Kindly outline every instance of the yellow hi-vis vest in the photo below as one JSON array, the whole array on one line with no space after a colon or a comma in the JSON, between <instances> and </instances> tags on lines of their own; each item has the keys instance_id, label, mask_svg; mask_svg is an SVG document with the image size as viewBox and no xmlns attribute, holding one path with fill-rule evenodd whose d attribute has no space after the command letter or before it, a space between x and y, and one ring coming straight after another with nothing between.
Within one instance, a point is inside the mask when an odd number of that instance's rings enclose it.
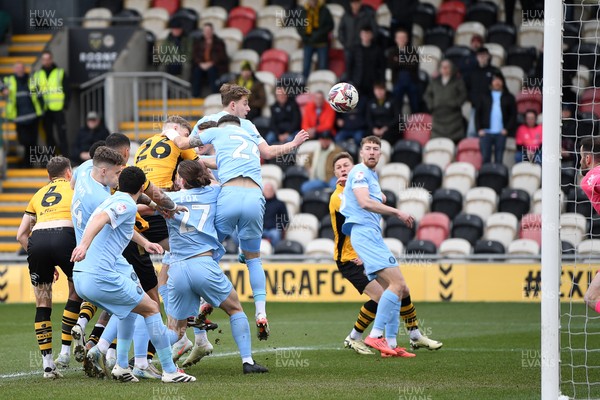
<instances>
[{"instance_id":1,"label":"yellow hi-vis vest","mask_svg":"<svg viewBox=\"0 0 600 400\"><path fill-rule=\"evenodd\" d=\"M43 97L45 110L60 111L63 109L65 96L63 85L64 70L60 68L54 68L48 77L43 69L36 72L34 78L39 90Z\"/></svg>"},{"instance_id":2,"label":"yellow hi-vis vest","mask_svg":"<svg viewBox=\"0 0 600 400\"><path fill-rule=\"evenodd\" d=\"M4 78L4 83L9 91L8 98L6 105L5 112L5 118L9 120L13 120L17 118L17 103L16 99L17 89L17 81L15 75L11 75ZM34 81L30 78L28 84L29 88L32 102L37 116L42 116L42 109L41 105L38 100L37 95L37 90Z\"/></svg>"}]
</instances>

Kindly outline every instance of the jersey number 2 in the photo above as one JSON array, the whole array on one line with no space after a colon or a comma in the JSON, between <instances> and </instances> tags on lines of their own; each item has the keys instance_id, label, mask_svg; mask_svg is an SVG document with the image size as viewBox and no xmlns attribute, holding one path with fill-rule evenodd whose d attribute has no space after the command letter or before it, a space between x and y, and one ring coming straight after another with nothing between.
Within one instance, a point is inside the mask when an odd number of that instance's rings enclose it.
<instances>
[{"instance_id":1,"label":"jersey number 2","mask_svg":"<svg viewBox=\"0 0 600 400\"><path fill-rule=\"evenodd\" d=\"M179 231L183 234L191 232L195 230L202 232L210 211L210 205L202 205L194 204L192 206L192 210L201 210L202 214L196 227L192 226L188 226L187 224L189 220L191 212L185 212L182 218Z\"/></svg>"},{"instance_id":2,"label":"jersey number 2","mask_svg":"<svg viewBox=\"0 0 600 400\"><path fill-rule=\"evenodd\" d=\"M248 142L243 136L237 135L230 135L229 138L235 141L242 142L234 151L232 155L233 158L237 158L250 159L250 155L244 152L249 146ZM253 142L252 147L252 155L254 155L258 158L260 158L258 147Z\"/></svg>"},{"instance_id":3,"label":"jersey number 2","mask_svg":"<svg viewBox=\"0 0 600 400\"><path fill-rule=\"evenodd\" d=\"M153 158L160 159L167 158L170 154L171 150L170 146L164 142L169 139L165 138L155 144L151 149L150 154ZM136 163L137 163L147 158L146 153L150 147L151 142L148 143L142 150L136 159ZM161 151L159 154L159 148Z\"/></svg>"}]
</instances>

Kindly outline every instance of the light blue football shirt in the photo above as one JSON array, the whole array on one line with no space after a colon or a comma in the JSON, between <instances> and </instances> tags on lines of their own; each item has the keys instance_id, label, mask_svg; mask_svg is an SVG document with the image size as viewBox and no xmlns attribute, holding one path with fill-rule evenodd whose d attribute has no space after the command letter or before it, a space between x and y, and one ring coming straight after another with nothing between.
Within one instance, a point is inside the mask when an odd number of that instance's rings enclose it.
<instances>
[{"instance_id":1,"label":"light blue football shirt","mask_svg":"<svg viewBox=\"0 0 600 400\"><path fill-rule=\"evenodd\" d=\"M370 198L383 204L383 198L381 188L379 184L377 173L366 166L362 162L353 167L348 176L345 188L344 189L340 211L346 218L345 222L342 228L343 234L350 235L351 225L358 224L375 229L381 233L381 228L380 224L381 214L370 212L360 207L353 190L357 188L368 188Z\"/></svg>"},{"instance_id":2,"label":"light blue football shirt","mask_svg":"<svg viewBox=\"0 0 600 400\"><path fill-rule=\"evenodd\" d=\"M176 192L165 193L177 204L185 207L190 211L177 214L171 219L166 219L169 235L169 245L170 249L169 262L172 263L183 260L208 251L213 251L213 259L217 261L224 255L225 249L218 240L215 224L216 205L218 196L220 192L220 186L212 185L201 188L186 189Z\"/></svg>"},{"instance_id":3,"label":"light blue football shirt","mask_svg":"<svg viewBox=\"0 0 600 400\"><path fill-rule=\"evenodd\" d=\"M73 172L74 179L76 180L81 176L90 174L93 166L93 159L89 159L91 160L87 160L76 168Z\"/></svg>"},{"instance_id":4,"label":"light blue football shirt","mask_svg":"<svg viewBox=\"0 0 600 400\"><path fill-rule=\"evenodd\" d=\"M107 186L103 185L92 177L90 167L87 171L82 171L76 181L71 207L72 220L75 231L77 244L81 241L85 227L92 214L101 203L111 196L111 189Z\"/></svg>"},{"instance_id":5,"label":"light blue football shirt","mask_svg":"<svg viewBox=\"0 0 600 400\"><path fill-rule=\"evenodd\" d=\"M262 183L260 159L260 154L258 149L259 141L255 135L251 135L245 130L240 127L233 125L229 125L219 128L211 128L204 131L198 136L203 144L211 144L215 147L217 169L220 182L223 184L237 177L247 177L253 180L262 188Z\"/></svg>"},{"instance_id":6,"label":"light blue football shirt","mask_svg":"<svg viewBox=\"0 0 600 400\"><path fill-rule=\"evenodd\" d=\"M79 271L99 273L103 270L109 272L113 272L117 271L116 265L118 260L122 259L122 253L133 237L135 221L137 210L137 205L129 194L117 191L114 195L110 196L100 204L92 214L89 220L92 220L95 215L102 212L106 212L110 219L110 224L105 225L92 242L83 261L76 263L74 270Z\"/></svg>"},{"instance_id":7,"label":"light blue football shirt","mask_svg":"<svg viewBox=\"0 0 600 400\"><path fill-rule=\"evenodd\" d=\"M201 123L209 121L213 121L217 122L222 117L230 114L226 111L222 111L217 113L205 116L198 121L192 130L190 137L194 135L198 137L199 132L198 127ZM240 123L242 128L246 130L249 134L258 138L259 143L264 142L264 140L258 131L255 125L250 121L246 119L240 118Z\"/></svg>"}]
</instances>

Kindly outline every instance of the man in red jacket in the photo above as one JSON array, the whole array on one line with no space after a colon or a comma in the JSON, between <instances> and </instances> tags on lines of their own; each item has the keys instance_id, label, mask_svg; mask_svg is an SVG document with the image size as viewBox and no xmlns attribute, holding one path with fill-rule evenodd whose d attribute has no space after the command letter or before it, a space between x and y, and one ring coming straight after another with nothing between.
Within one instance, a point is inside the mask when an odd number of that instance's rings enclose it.
<instances>
[{"instance_id":1,"label":"man in red jacket","mask_svg":"<svg viewBox=\"0 0 600 400\"><path fill-rule=\"evenodd\" d=\"M315 95L314 100L306 104L302 112L302 117L301 128L309 133L309 139L315 139L316 134L328 131L333 136L335 132L335 122L336 116L335 112L325 100L324 92L318 91Z\"/></svg>"}]
</instances>

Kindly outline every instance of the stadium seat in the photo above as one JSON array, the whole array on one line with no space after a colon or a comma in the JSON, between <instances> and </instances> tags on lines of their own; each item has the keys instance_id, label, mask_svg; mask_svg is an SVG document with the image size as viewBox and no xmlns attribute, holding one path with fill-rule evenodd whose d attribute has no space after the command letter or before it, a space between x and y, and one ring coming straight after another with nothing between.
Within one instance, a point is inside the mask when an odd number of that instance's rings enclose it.
<instances>
[{"instance_id":1,"label":"stadium seat","mask_svg":"<svg viewBox=\"0 0 600 400\"><path fill-rule=\"evenodd\" d=\"M435 244L429 241L425 240L419 240L415 239L410 241L406 246L406 250L405 251L407 255L431 255L436 254L437 250Z\"/></svg>"},{"instance_id":2,"label":"stadium seat","mask_svg":"<svg viewBox=\"0 0 600 400\"><path fill-rule=\"evenodd\" d=\"M483 186L492 188L497 194L500 194L501 190L507 186L509 179L508 168L502 164L496 163L487 163L482 165L477 178L477 186Z\"/></svg>"},{"instance_id":3,"label":"stadium seat","mask_svg":"<svg viewBox=\"0 0 600 400\"><path fill-rule=\"evenodd\" d=\"M416 9L415 13L413 15L413 23L420 26L424 31L434 26L436 22L436 8L431 4L419 2Z\"/></svg>"},{"instance_id":4,"label":"stadium seat","mask_svg":"<svg viewBox=\"0 0 600 400\"><path fill-rule=\"evenodd\" d=\"M411 169L422 162L422 148L420 143L416 141L410 140L399 140L394 146L391 159L391 163L402 163L406 165Z\"/></svg>"},{"instance_id":5,"label":"stadium seat","mask_svg":"<svg viewBox=\"0 0 600 400\"><path fill-rule=\"evenodd\" d=\"M396 217L391 216L385 220L386 225L385 228L385 237L395 238L399 240L405 245L414 238L416 229L414 225L410 228L401 220Z\"/></svg>"},{"instance_id":6,"label":"stadium seat","mask_svg":"<svg viewBox=\"0 0 600 400\"><path fill-rule=\"evenodd\" d=\"M508 247L508 255L524 255L535 256L539 255L540 249L540 245L536 241L529 239L518 239L511 242Z\"/></svg>"},{"instance_id":7,"label":"stadium seat","mask_svg":"<svg viewBox=\"0 0 600 400\"><path fill-rule=\"evenodd\" d=\"M296 29L291 27L287 27L278 30L274 36L274 40L273 47L280 50L286 51L290 57L302 46L301 38ZM301 49L302 53L304 51Z\"/></svg>"},{"instance_id":8,"label":"stadium seat","mask_svg":"<svg viewBox=\"0 0 600 400\"><path fill-rule=\"evenodd\" d=\"M182 0L181 5L182 9L190 9L195 11L197 15L197 16L201 16L203 12L208 6L209 1L207 0Z\"/></svg>"},{"instance_id":9,"label":"stadium seat","mask_svg":"<svg viewBox=\"0 0 600 400\"><path fill-rule=\"evenodd\" d=\"M265 258L273 254L274 249L269 241L265 239L261 239L260 250L260 256L261 258Z\"/></svg>"},{"instance_id":10,"label":"stadium seat","mask_svg":"<svg viewBox=\"0 0 600 400\"><path fill-rule=\"evenodd\" d=\"M487 1L482 2L477 2L471 5L467 8L466 12L465 21L475 21L485 26L492 26L497 22L498 6L494 3Z\"/></svg>"},{"instance_id":11,"label":"stadium seat","mask_svg":"<svg viewBox=\"0 0 600 400\"><path fill-rule=\"evenodd\" d=\"M332 16L334 23L334 28L333 32L335 38L338 32L339 24L345 12L345 9L343 5L328 1L326 5L330 12Z\"/></svg>"},{"instance_id":12,"label":"stadium seat","mask_svg":"<svg viewBox=\"0 0 600 400\"><path fill-rule=\"evenodd\" d=\"M490 216L486 222L485 237L488 240L493 240L498 241L503 244L506 249L510 243L516 237L518 221L517 218L513 214L504 212L498 212Z\"/></svg>"},{"instance_id":13,"label":"stadium seat","mask_svg":"<svg viewBox=\"0 0 600 400\"><path fill-rule=\"evenodd\" d=\"M451 139L444 138L436 138L428 141L424 147L423 162L425 164L432 164L436 165L443 170L452 162L454 158L455 146Z\"/></svg>"},{"instance_id":14,"label":"stadium seat","mask_svg":"<svg viewBox=\"0 0 600 400\"><path fill-rule=\"evenodd\" d=\"M386 245L391 252L397 259L403 257L404 250L404 246L402 242L400 240L393 238L384 238L383 240L385 245Z\"/></svg>"},{"instance_id":15,"label":"stadium seat","mask_svg":"<svg viewBox=\"0 0 600 400\"><path fill-rule=\"evenodd\" d=\"M282 240L275 246L274 250L274 254L279 255L303 255L304 251L302 244L299 242L287 239L286 240Z\"/></svg>"},{"instance_id":16,"label":"stadium seat","mask_svg":"<svg viewBox=\"0 0 600 400\"><path fill-rule=\"evenodd\" d=\"M582 215L587 218L597 215L592 205L584 191L579 187L573 187L569 192L567 196L566 207L566 211L570 213L577 213Z\"/></svg>"},{"instance_id":17,"label":"stadium seat","mask_svg":"<svg viewBox=\"0 0 600 400\"><path fill-rule=\"evenodd\" d=\"M524 215L529 212L530 206L530 195L525 191L520 189L504 188L499 198L498 211L501 212L507 212L513 214L519 219Z\"/></svg>"},{"instance_id":18,"label":"stadium seat","mask_svg":"<svg viewBox=\"0 0 600 400\"><path fill-rule=\"evenodd\" d=\"M531 196L540 187L541 181L541 166L538 164L527 162L521 162L512 166L510 187L512 188L524 190Z\"/></svg>"},{"instance_id":19,"label":"stadium seat","mask_svg":"<svg viewBox=\"0 0 600 400\"><path fill-rule=\"evenodd\" d=\"M289 67L288 68L289 72L298 73L302 73L303 69L304 51L302 48L295 50L291 52L290 56ZM313 57L310 70L313 70L316 64L316 60L314 56ZM277 42L277 36L276 39Z\"/></svg>"},{"instance_id":20,"label":"stadium seat","mask_svg":"<svg viewBox=\"0 0 600 400\"><path fill-rule=\"evenodd\" d=\"M517 66L511 65L506 65L501 67L501 71L504 76L506 81L506 85L508 89L511 94L516 97L520 93L525 76L523 69Z\"/></svg>"},{"instance_id":21,"label":"stadium seat","mask_svg":"<svg viewBox=\"0 0 600 400\"><path fill-rule=\"evenodd\" d=\"M575 252L576 250L574 245L567 241L562 240L561 243L562 254L565 255L575 255Z\"/></svg>"},{"instance_id":22,"label":"stadium seat","mask_svg":"<svg viewBox=\"0 0 600 400\"><path fill-rule=\"evenodd\" d=\"M319 146L319 141L315 139L311 140L308 140L301 145L296 151L296 164L300 166L305 166L307 161L307 157L315 151ZM302 106L301 107L302 110Z\"/></svg>"},{"instance_id":23,"label":"stadium seat","mask_svg":"<svg viewBox=\"0 0 600 400\"><path fill-rule=\"evenodd\" d=\"M583 240L587 231L586 229L587 225L586 219L583 215L575 213L563 213L560 217L560 238L571 243L576 246Z\"/></svg>"},{"instance_id":24,"label":"stadium seat","mask_svg":"<svg viewBox=\"0 0 600 400\"><path fill-rule=\"evenodd\" d=\"M276 5L269 5L263 7L255 8L257 14L256 27L270 30L273 34L275 38L277 37L276 32L280 32L286 25L285 16L286 10L280 6Z\"/></svg>"},{"instance_id":25,"label":"stadium seat","mask_svg":"<svg viewBox=\"0 0 600 400\"><path fill-rule=\"evenodd\" d=\"M393 192L396 196L410 184L410 169L407 165L400 163L389 163L383 167L380 174L380 185L382 189L389 190Z\"/></svg>"},{"instance_id":26,"label":"stadium seat","mask_svg":"<svg viewBox=\"0 0 600 400\"><path fill-rule=\"evenodd\" d=\"M438 248L443 241L449 237L450 229L450 220L446 214L436 212L432 212L423 216L423 217L419 222L416 236L418 240L427 240L433 242Z\"/></svg>"},{"instance_id":27,"label":"stadium seat","mask_svg":"<svg viewBox=\"0 0 600 400\"><path fill-rule=\"evenodd\" d=\"M392 16L387 4L381 4L376 10L376 17L377 25L389 28L391 24Z\"/></svg>"},{"instance_id":28,"label":"stadium seat","mask_svg":"<svg viewBox=\"0 0 600 400\"><path fill-rule=\"evenodd\" d=\"M162 33L166 30L169 19L169 13L165 9L161 8L149 8L143 12L142 17L143 17L141 25L144 29L151 32L158 38L160 37Z\"/></svg>"},{"instance_id":29,"label":"stadium seat","mask_svg":"<svg viewBox=\"0 0 600 400\"><path fill-rule=\"evenodd\" d=\"M170 15L174 14L179 8L180 7L179 0L153 0L153 2L152 6L155 8L162 8L166 10Z\"/></svg>"},{"instance_id":30,"label":"stadium seat","mask_svg":"<svg viewBox=\"0 0 600 400\"><path fill-rule=\"evenodd\" d=\"M393 192L389 190L382 190L382 191L386 198L386 200L384 204L395 208L397 204L397 195ZM388 216L384 216L385 219Z\"/></svg>"},{"instance_id":31,"label":"stadium seat","mask_svg":"<svg viewBox=\"0 0 600 400\"><path fill-rule=\"evenodd\" d=\"M462 196L460 192L456 190L452 189L445 188L441 188L436 190L433 195L432 199L431 210L434 212L440 212L446 214L451 220L462 211Z\"/></svg>"},{"instance_id":32,"label":"stadium seat","mask_svg":"<svg viewBox=\"0 0 600 400\"><path fill-rule=\"evenodd\" d=\"M309 242L306 246L304 254L309 257L322 258L332 260L334 255L334 247L335 245L333 239L321 238L316 238Z\"/></svg>"},{"instance_id":33,"label":"stadium seat","mask_svg":"<svg viewBox=\"0 0 600 400\"><path fill-rule=\"evenodd\" d=\"M198 27L201 28L206 23L213 23L214 28L217 32L226 25L228 16L227 11L225 8L218 6L211 6L202 10L200 14L200 18L198 22Z\"/></svg>"},{"instance_id":34,"label":"stadium seat","mask_svg":"<svg viewBox=\"0 0 600 400\"><path fill-rule=\"evenodd\" d=\"M538 114L542 112L542 96L541 91L528 92L524 92L523 91L516 96L517 108L518 114L524 114L527 110L531 109L535 110Z\"/></svg>"},{"instance_id":35,"label":"stadium seat","mask_svg":"<svg viewBox=\"0 0 600 400\"><path fill-rule=\"evenodd\" d=\"M452 46L454 41L454 32L452 28L448 26L442 25L438 25L427 29L425 33L424 43L427 45L432 45L437 46L443 53L448 48Z\"/></svg>"},{"instance_id":36,"label":"stadium seat","mask_svg":"<svg viewBox=\"0 0 600 400\"><path fill-rule=\"evenodd\" d=\"M257 11L258 12L262 9L266 7L267 7L267 0L240 0L240 6L251 8Z\"/></svg>"},{"instance_id":37,"label":"stadium seat","mask_svg":"<svg viewBox=\"0 0 600 400\"><path fill-rule=\"evenodd\" d=\"M434 76L438 73L438 67L443 55L442 49L438 46L434 44L429 44L425 43L427 44L420 46L420 53L422 58L429 61L424 63L419 63L419 69L425 71L429 77ZM420 141L423 146L425 143ZM409 138L405 136L405 139L411 139Z\"/></svg>"},{"instance_id":38,"label":"stadium seat","mask_svg":"<svg viewBox=\"0 0 600 400\"><path fill-rule=\"evenodd\" d=\"M567 166L563 165L561 168L561 189L563 193L567 194L572 187L575 187L577 180L577 169L573 166Z\"/></svg>"},{"instance_id":39,"label":"stadium seat","mask_svg":"<svg viewBox=\"0 0 600 400\"><path fill-rule=\"evenodd\" d=\"M431 199L431 195L426 189L420 188L408 188L400 193L399 200L399 204L398 208L402 211L406 212L414 217L417 222L428 212Z\"/></svg>"},{"instance_id":40,"label":"stadium seat","mask_svg":"<svg viewBox=\"0 0 600 400\"><path fill-rule=\"evenodd\" d=\"M514 46L507 51L506 65L515 65L521 67L526 74L529 74L532 70L537 58L537 50L533 47L525 48Z\"/></svg>"},{"instance_id":41,"label":"stadium seat","mask_svg":"<svg viewBox=\"0 0 600 400\"><path fill-rule=\"evenodd\" d=\"M528 239L535 240L541 247L542 221L541 214L527 214L522 216L521 222L521 226L519 234L519 238L524 239Z\"/></svg>"},{"instance_id":42,"label":"stadium seat","mask_svg":"<svg viewBox=\"0 0 600 400\"><path fill-rule=\"evenodd\" d=\"M263 179L270 179L276 183L275 191L281 188L283 179L283 172L279 166L272 164L265 164L261 166L261 175Z\"/></svg>"},{"instance_id":43,"label":"stadium seat","mask_svg":"<svg viewBox=\"0 0 600 400\"><path fill-rule=\"evenodd\" d=\"M474 166L475 170L480 170L482 163L482 157L480 149L479 138L465 138L460 141L457 148L456 161L459 162L465 162L469 163Z\"/></svg>"},{"instance_id":44,"label":"stadium seat","mask_svg":"<svg viewBox=\"0 0 600 400\"><path fill-rule=\"evenodd\" d=\"M291 218L300 211L301 198L299 194L296 190L285 188L281 188L276 191L276 196L279 200L285 202L286 206L289 217Z\"/></svg>"},{"instance_id":45,"label":"stadium seat","mask_svg":"<svg viewBox=\"0 0 600 400\"><path fill-rule=\"evenodd\" d=\"M454 189L460 192L462 196L465 196L470 189L475 185L475 167L469 163L463 162L455 162L448 165L445 171L443 181L443 188Z\"/></svg>"},{"instance_id":46,"label":"stadium seat","mask_svg":"<svg viewBox=\"0 0 600 400\"><path fill-rule=\"evenodd\" d=\"M467 256L471 254L472 250L472 246L467 240L459 238L451 238L443 241L439 247L439 254L443 257L458 257Z\"/></svg>"},{"instance_id":47,"label":"stadium seat","mask_svg":"<svg viewBox=\"0 0 600 400\"><path fill-rule=\"evenodd\" d=\"M141 15L136 10L128 9L124 9L114 15L115 20L112 25L115 26L124 26L135 27L139 25L141 20Z\"/></svg>"},{"instance_id":48,"label":"stadium seat","mask_svg":"<svg viewBox=\"0 0 600 400\"><path fill-rule=\"evenodd\" d=\"M220 94L211 94L205 98L203 106L203 111L204 115L208 115L222 111L223 107Z\"/></svg>"},{"instance_id":49,"label":"stadium seat","mask_svg":"<svg viewBox=\"0 0 600 400\"><path fill-rule=\"evenodd\" d=\"M299 194L302 184L309 179L308 173L304 167L299 165L297 166L291 166L285 171L285 175L283 183L284 188L295 189Z\"/></svg>"},{"instance_id":50,"label":"stadium seat","mask_svg":"<svg viewBox=\"0 0 600 400\"><path fill-rule=\"evenodd\" d=\"M328 213L321 221L318 238L327 238L333 240L334 240L334 233L331 221L331 217Z\"/></svg>"},{"instance_id":51,"label":"stadium seat","mask_svg":"<svg viewBox=\"0 0 600 400\"><path fill-rule=\"evenodd\" d=\"M417 188L422 188L432 193L436 190L441 187L443 174L441 169L439 166L431 164L419 164L414 168L411 186Z\"/></svg>"},{"instance_id":52,"label":"stadium seat","mask_svg":"<svg viewBox=\"0 0 600 400\"><path fill-rule=\"evenodd\" d=\"M531 213L536 214L542 214L542 189L538 189L534 194L532 202ZM561 213L566 211L570 212L574 212L574 210L579 209L579 205L569 202L569 205L572 206L572 211L566 210L565 203L565 196L563 192L560 192L559 195L561 207ZM582 204L582 206L591 207L591 205L588 200L586 204ZM589 216L592 214L590 213L586 214L583 216ZM580 193L586 198L585 194ZM589 207L588 210L592 210Z\"/></svg>"},{"instance_id":53,"label":"stadium seat","mask_svg":"<svg viewBox=\"0 0 600 400\"><path fill-rule=\"evenodd\" d=\"M242 47L246 49L251 49L257 52L257 54L261 55L267 50L271 48L273 43L273 34L269 30L262 28L255 28L249 32L244 36L243 43Z\"/></svg>"},{"instance_id":54,"label":"stadium seat","mask_svg":"<svg viewBox=\"0 0 600 400\"><path fill-rule=\"evenodd\" d=\"M234 27L240 29L245 36L255 27L256 19L256 12L254 9L246 7L236 7L231 9L228 15L227 26L230 27Z\"/></svg>"},{"instance_id":55,"label":"stadium seat","mask_svg":"<svg viewBox=\"0 0 600 400\"><path fill-rule=\"evenodd\" d=\"M239 6L239 0L210 0L210 6L214 6L218 5L222 7L229 13L231 13L235 8Z\"/></svg>"},{"instance_id":56,"label":"stadium seat","mask_svg":"<svg viewBox=\"0 0 600 400\"><path fill-rule=\"evenodd\" d=\"M281 7L286 10L288 10L295 9L297 5L297 0L268 0L268 4L271 5L277 5Z\"/></svg>"},{"instance_id":57,"label":"stadium seat","mask_svg":"<svg viewBox=\"0 0 600 400\"><path fill-rule=\"evenodd\" d=\"M505 248L502 243L497 241L491 240L482 239L477 241L474 247L473 254L505 254Z\"/></svg>"},{"instance_id":58,"label":"stadium seat","mask_svg":"<svg viewBox=\"0 0 600 400\"><path fill-rule=\"evenodd\" d=\"M423 44L424 38L424 32L423 28L419 25L417 24L413 24L412 29L412 44L415 46L420 46Z\"/></svg>"},{"instance_id":59,"label":"stadium seat","mask_svg":"<svg viewBox=\"0 0 600 400\"><path fill-rule=\"evenodd\" d=\"M260 57L256 51L249 49L241 49L234 53L230 60L230 72L235 73L239 73L241 70L241 64L246 61L248 61L252 67L253 71L257 70L259 63Z\"/></svg>"},{"instance_id":60,"label":"stadium seat","mask_svg":"<svg viewBox=\"0 0 600 400\"><path fill-rule=\"evenodd\" d=\"M437 10L436 21L437 25L449 25L454 31L462 23L465 17L466 9L465 4L460 1L446 1L441 4L439 9Z\"/></svg>"},{"instance_id":61,"label":"stadium seat","mask_svg":"<svg viewBox=\"0 0 600 400\"><path fill-rule=\"evenodd\" d=\"M454 38L454 45L459 46L469 46L471 42L471 38L475 35L480 35L481 37L485 37L485 26L478 22L463 22L457 29Z\"/></svg>"},{"instance_id":62,"label":"stadium seat","mask_svg":"<svg viewBox=\"0 0 600 400\"><path fill-rule=\"evenodd\" d=\"M333 71L327 70L317 70L312 72L311 72L308 78L307 84L311 93L316 93L317 91L321 91L325 94L327 94L331 88L337 81L337 77Z\"/></svg>"},{"instance_id":63,"label":"stadium seat","mask_svg":"<svg viewBox=\"0 0 600 400\"><path fill-rule=\"evenodd\" d=\"M298 213L292 218L289 226L286 232L286 239L297 241L301 243L306 243L318 236L319 220L313 214Z\"/></svg>"},{"instance_id":64,"label":"stadium seat","mask_svg":"<svg viewBox=\"0 0 600 400\"><path fill-rule=\"evenodd\" d=\"M301 207L301 212L314 215L320 220L325 216L329 214L329 202L331 195L331 190L315 190L307 193L303 195L303 201Z\"/></svg>"},{"instance_id":65,"label":"stadium seat","mask_svg":"<svg viewBox=\"0 0 600 400\"><path fill-rule=\"evenodd\" d=\"M150 7L150 1L146 0L125 0L124 3L124 9L129 9L134 10L141 15Z\"/></svg>"},{"instance_id":66,"label":"stadium seat","mask_svg":"<svg viewBox=\"0 0 600 400\"><path fill-rule=\"evenodd\" d=\"M538 51L542 51L544 29L543 24L522 24L519 29L517 40L518 46L523 47L535 47Z\"/></svg>"},{"instance_id":67,"label":"stadium seat","mask_svg":"<svg viewBox=\"0 0 600 400\"><path fill-rule=\"evenodd\" d=\"M579 256L593 258L600 258L600 239L588 239L583 241L577 245L577 253Z\"/></svg>"},{"instance_id":68,"label":"stadium seat","mask_svg":"<svg viewBox=\"0 0 600 400\"><path fill-rule=\"evenodd\" d=\"M274 94L277 83L277 78L272 72L268 71L256 71L255 74L258 79L264 84L267 100L267 106L274 104L275 100L275 96ZM253 121L255 125L257 123Z\"/></svg>"},{"instance_id":69,"label":"stadium seat","mask_svg":"<svg viewBox=\"0 0 600 400\"><path fill-rule=\"evenodd\" d=\"M383 3L385 1L381 0L363 0L362 3L371 7L375 10L378 10Z\"/></svg>"},{"instance_id":70,"label":"stadium seat","mask_svg":"<svg viewBox=\"0 0 600 400\"><path fill-rule=\"evenodd\" d=\"M183 30L185 34L189 33L196 29L198 21L198 13L192 9L181 8L175 11L171 16L169 22L170 27L172 23L176 22L180 25ZM219 35L221 38L221 34L219 31Z\"/></svg>"},{"instance_id":71,"label":"stadium seat","mask_svg":"<svg viewBox=\"0 0 600 400\"><path fill-rule=\"evenodd\" d=\"M486 43L485 46L488 50L491 56L491 65L496 66L494 67L501 68L505 64L506 56L506 52L504 48L500 45L495 43Z\"/></svg>"},{"instance_id":72,"label":"stadium seat","mask_svg":"<svg viewBox=\"0 0 600 400\"><path fill-rule=\"evenodd\" d=\"M329 63L328 68L334 72L338 76L343 76L345 72L346 68L345 58L343 49L338 49L330 48L328 54L329 59Z\"/></svg>"},{"instance_id":73,"label":"stadium seat","mask_svg":"<svg viewBox=\"0 0 600 400\"><path fill-rule=\"evenodd\" d=\"M278 78L287 70L288 64L288 56L286 52L281 50L275 49L267 49L262 55L260 63L258 69L262 71L268 71L274 74Z\"/></svg>"},{"instance_id":74,"label":"stadium seat","mask_svg":"<svg viewBox=\"0 0 600 400\"><path fill-rule=\"evenodd\" d=\"M474 55L474 52L468 46L460 45L454 45L446 50L444 54L444 58L448 59L456 66L463 64L463 60Z\"/></svg>"},{"instance_id":75,"label":"stadium seat","mask_svg":"<svg viewBox=\"0 0 600 400\"><path fill-rule=\"evenodd\" d=\"M110 27L111 23L112 14L110 10L106 8L92 8L87 11L84 16L84 20L82 24L83 28L105 28Z\"/></svg>"},{"instance_id":76,"label":"stadium seat","mask_svg":"<svg viewBox=\"0 0 600 400\"><path fill-rule=\"evenodd\" d=\"M514 26L502 23L498 23L489 27L487 33L487 41L485 42L496 43L502 45L506 51L512 47L516 44L516 30Z\"/></svg>"},{"instance_id":77,"label":"stadium seat","mask_svg":"<svg viewBox=\"0 0 600 400\"><path fill-rule=\"evenodd\" d=\"M404 134L404 139L408 141L413 141L419 143L420 146L424 146L430 139L431 133L431 129L426 127L422 127L411 125L406 127Z\"/></svg>"}]
</instances>

